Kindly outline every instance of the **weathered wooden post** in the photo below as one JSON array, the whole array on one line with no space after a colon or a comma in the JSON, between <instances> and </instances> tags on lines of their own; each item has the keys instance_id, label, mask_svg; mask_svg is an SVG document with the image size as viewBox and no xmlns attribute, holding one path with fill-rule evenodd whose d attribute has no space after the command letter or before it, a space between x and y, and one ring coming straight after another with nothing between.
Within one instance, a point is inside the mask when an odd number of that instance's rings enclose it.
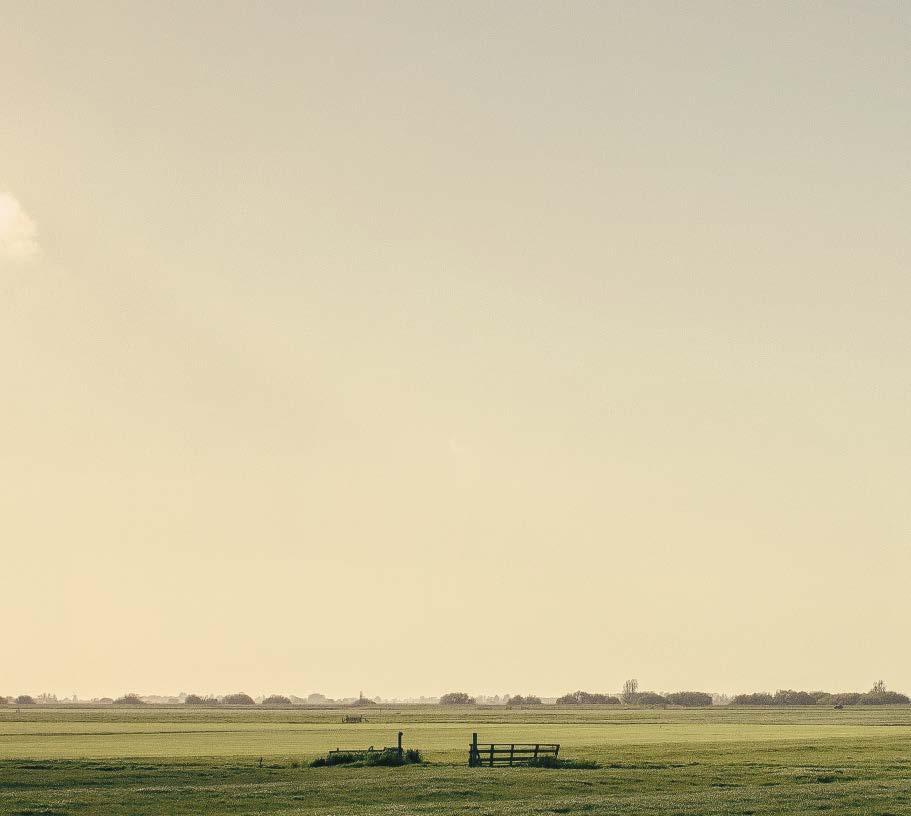
<instances>
[{"instance_id":1,"label":"weathered wooden post","mask_svg":"<svg viewBox=\"0 0 911 816\"><path fill-rule=\"evenodd\" d=\"M403 753L402 742L403 732L399 730L398 735L397 750L399 764L403 764Z\"/></svg>"},{"instance_id":2,"label":"weathered wooden post","mask_svg":"<svg viewBox=\"0 0 911 816\"><path fill-rule=\"evenodd\" d=\"M478 736L475 731L472 736L472 743L470 747L469 765L473 767L479 764L478 746Z\"/></svg>"}]
</instances>

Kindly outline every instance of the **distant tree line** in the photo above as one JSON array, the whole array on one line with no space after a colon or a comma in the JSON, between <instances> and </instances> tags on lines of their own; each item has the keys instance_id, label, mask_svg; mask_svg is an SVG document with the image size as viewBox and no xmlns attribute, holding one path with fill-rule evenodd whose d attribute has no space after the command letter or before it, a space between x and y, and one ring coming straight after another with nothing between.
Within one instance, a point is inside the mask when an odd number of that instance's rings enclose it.
<instances>
[{"instance_id":1,"label":"distant tree line","mask_svg":"<svg viewBox=\"0 0 911 816\"><path fill-rule=\"evenodd\" d=\"M237 692L221 696L191 694L185 695L181 694L179 698L165 698L163 702L170 703L182 702L187 705L204 706L230 705L245 706L257 705L257 701L249 694L242 692ZM307 703L315 705L320 704L331 704L337 702L319 694L312 694L306 700L281 694L272 694L263 698L260 703L266 706L284 706ZM133 706L162 703L162 698L153 695L145 698L135 693L128 693L114 699L106 697L82 701L88 703ZM0 696L0 704L34 705L43 704L55 704L59 702L53 695L43 694L36 698L31 695L20 695L16 697ZM350 703L353 705L377 705L373 700L363 697Z\"/></svg>"},{"instance_id":2,"label":"distant tree line","mask_svg":"<svg viewBox=\"0 0 911 816\"><path fill-rule=\"evenodd\" d=\"M655 692L634 690L627 688L622 692L620 697L604 694L597 694L581 691L577 691L563 696L557 699L556 703L560 705L617 705L621 703L628 705L651 706L664 706L671 705L689 707L697 707L708 706L712 704L712 695L706 692L690 691L684 691L661 695Z\"/></svg>"},{"instance_id":3,"label":"distant tree line","mask_svg":"<svg viewBox=\"0 0 911 816\"><path fill-rule=\"evenodd\" d=\"M556 700L557 705L615 705L620 704L619 698L607 694L599 693L592 693L580 690L563 695Z\"/></svg>"},{"instance_id":4,"label":"distant tree line","mask_svg":"<svg viewBox=\"0 0 911 816\"><path fill-rule=\"evenodd\" d=\"M242 692L237 692L220 697L212 696L203 696L196 694L188 694L183 701L187 705L204 706L231 705L243 705L248 706L258 704L249 694ZM259 701L262 706L286 706L306 703L314 705L336 702L320 694L311 694L306 701L300 698L293 699L287 695L279 694L272 694ZM356 700L353 705L364 704ZM372 699L369 704L374 705ZM362 698L365 702L368 698Z\"/></svg>"},{"instance_id":5,"label":"distant tree line","mask_svg":"<svg viewBox=\"0 0 911 816\"><path fill-rule=\"evenodd\" d=\"M220 698L209 696L205 697L195 694L189 694L185 699L185 704L192 705L217 705L221 704L230 705L256 705L255 700L248 694L241 692L227 694ZM290 703L289 699L280 695L273 695L273 698L266 698L263 702L267 704L267 700L271 700L275 697L280 697Z\"/></svg>"},{"instance_id":6,"label":"distant tree line","mask_svg":"<svg viewBox=\"0 0 911 816\"><path fill-rule=\"evenodd\" d=\"M681 691L666 695L667 702L674 705L689 707L703 707L712 705L712 695L706 692L692 691Z\"/></svg>"},{"instance_id":7,"label":"distant tree line","mask_svg":"<svg viewBox=\"0 0 911 816\"><path fill-rule=\"evenodd\" d=\"M762 692L739 694L730 699L730 704L748 706L873 705L910 704L911 700L904 694L887 690L884 682L878 681L868 693L855 692L831 693L823 691L806 692L789 689L780 689L774 693ZM580 690L568 693L556 699L556 705L624 705L647 706L707 707L713 705L713 695L703 691L683 691L661 694L649 691L639 691L639 682L633 679L625 682L619 697L604 693L594 693ZM476 700L464 692L451 692L440 697L440 705L474 705ZM542 705L542 699L535 695L515 695L506 699L507 706Z\"/></svg>"},{"instance_id":8,"label":"distant tree line","mask_svg":"<svg viewBox=\"0 0 911 816\"><path fill-rule=\"evenodd\" d=\"M867 692L848 692L804 691L789 689L778 689L775 693L765 692L742 693L729 698L721 694L720 703L741 706L801 706L824 705L838 706L855 705L898 705L911 703L907 695L887 689L885 682L880 680ZM705 707L713 705L713 696L707 692L695 691L683 691L661 694L649 691L639 691L639 682L633 679L625 682L619 696L579 690L565 694L554 701L559 705L615 705ZM192 694L181 697L187 705L200 706L232 705L237 706L253 706L257 703L248 693L236 692L221 697ZM57 698L49 694L35 696L23 694L15 697L0 696L0 703L24 706L58 703ZM158 702L160 698L148 697L144 699L135 693L128 693L115 699L103 698L90 701L95 703L137 706ZM439 699L439 705L461 706L478 704L476 698L462 691L443 694ZM542 697L532 694L503 697L503 702L510 706L537 706L543 704ZM260 701L263 706L287 706L306 701L280 694L271 694ZM353 701L346 701L350 706L374 706L378 704L375 700L363 696ZM322 695L313 694L306 702L330 704L335 703ZM491 698L483 698L485 703L489 703Z\"/></svg>"},{"instance_id":9,"label":"distant tree line","mask_svg":"<svg viewBox=\"0 0 911 816\"><path fill-rule=\"evenodd\" d=\"M758 706L859 705L884 705L907 704L911 701L907 695L887 689L883 681L878 681L867 693L849 692L832 693L824 691L797 691L789 689L778 690L773 694L766 692L759 692L735 695L730 702L734 705Z\"/></svg>"}]
</instances>

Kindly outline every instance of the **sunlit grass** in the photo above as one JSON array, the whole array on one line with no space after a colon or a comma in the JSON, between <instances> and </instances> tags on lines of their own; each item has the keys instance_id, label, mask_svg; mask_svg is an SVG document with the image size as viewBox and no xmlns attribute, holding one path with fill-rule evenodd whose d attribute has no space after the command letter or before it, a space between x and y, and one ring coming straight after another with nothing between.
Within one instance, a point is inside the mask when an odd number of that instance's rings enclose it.
<instances>
[{"instance_id":1,"label":"sunlit grass","mask_svg":"<svg viewBox=\"0 0 911 816\"><path fill-rule=\"evenodd\" d=\"M110 710L2 710L0 723L0 814L136 814L169 813L248 814L456 814L631 813L668 814L792 814L827 810L839 814L911 813L911 718L909 709L756 711L750 710L516 710L412 708L376 710L369 724L342 726L340 711L186 711L179 709ZM601 764L595 770L469 769L466 764L468 740L475 729L484 741L558 741L564 756ZM332 748L392 745L400 725L406 747L420 747L429 764L402 768L309 768L306 761Z\"/></svg>"}]
</instances>

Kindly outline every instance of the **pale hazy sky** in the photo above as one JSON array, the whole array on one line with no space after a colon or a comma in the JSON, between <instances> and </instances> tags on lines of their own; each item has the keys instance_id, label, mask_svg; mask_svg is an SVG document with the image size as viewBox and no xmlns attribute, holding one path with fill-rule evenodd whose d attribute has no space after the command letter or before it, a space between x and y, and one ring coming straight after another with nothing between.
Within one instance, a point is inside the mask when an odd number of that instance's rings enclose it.
<instances>
[{"instance_id":1,"label":"pale hazy sky","mask_svg":"<svg viewBox=\"0 0 911 816\"><path fill-rule=\"evenodd\" d=\"M0 694L226 691L356 694L613 691L630 675L655 689L865 688L878 678L911 692L911 653L904 647L911 605L911 322L911 6L907 2L633 3L69 3L0 0L0 544L2 555Z\"/></svg>"}]
</instances>

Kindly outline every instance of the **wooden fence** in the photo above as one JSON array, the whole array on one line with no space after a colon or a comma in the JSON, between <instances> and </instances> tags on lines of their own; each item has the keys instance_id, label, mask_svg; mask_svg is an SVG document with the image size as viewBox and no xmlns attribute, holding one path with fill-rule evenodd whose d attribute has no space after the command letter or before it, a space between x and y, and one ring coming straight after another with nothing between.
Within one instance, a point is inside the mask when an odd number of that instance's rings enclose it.
<instances>
[{"instance_id":1,"label":"wooden fence","mask_svg":"<svg viewBox=\"0 0 911 816\"><path fill-rule=\"evenodd\" d=\"M557 758L560 744L528 743L497 743L479 744L477 740L477 733L473 733L471 743L469 747L469 767L487 767L527 765L545 757Z\"/></svg>"}]
</instances>

